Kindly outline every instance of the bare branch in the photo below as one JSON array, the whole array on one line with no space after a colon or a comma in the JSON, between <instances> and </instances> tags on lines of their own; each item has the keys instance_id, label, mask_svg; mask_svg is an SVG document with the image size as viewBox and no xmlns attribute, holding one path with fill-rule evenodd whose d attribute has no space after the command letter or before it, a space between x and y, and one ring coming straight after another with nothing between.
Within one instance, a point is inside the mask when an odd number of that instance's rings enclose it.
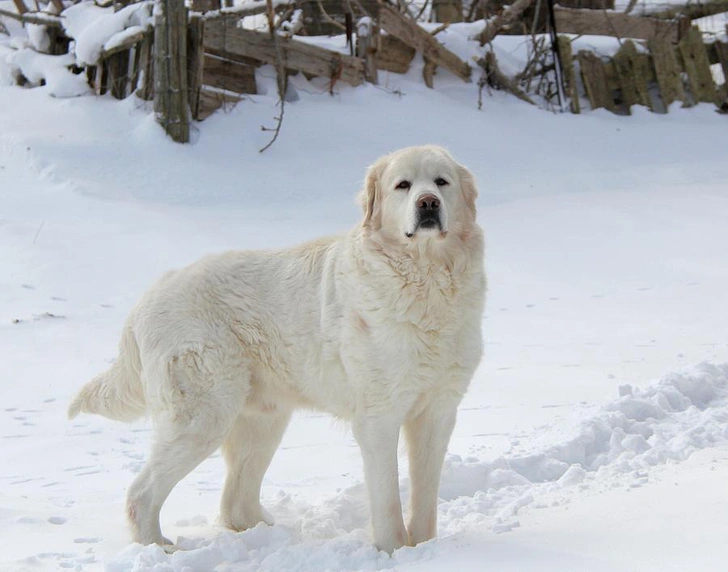
<instances>
[{"instance_id":1,"label":"bare branch","mask_svg":"<svg viewBox=\"0 0 728 572\"><path fill-rule=\"evenodd\" d=\"M624 11L624 14L630 14L636 5L638 0L630 0L628 5Z\"/></svg>"},{"instance_id":2,"label":"bare branch","mask_svg":"<svg viewBox=\"0 0 728 572\"><path fill-rule=\"evenodd\" d=\"M283 60L278 36L275 25L275 13L273 5L273 0L266 0L267 8L267 17L270 34L275 48L277 84L279 98L280 112L279 116L275 118L277 122L275 128L273 129L274 133L273 138L262 148L258 151L261 153L271 147L279 135L283 120L285 108L285 97L287 85L287 72ZM263 127L262 130L271 130Z\"/></svg>"},{"instance_id":3,"label":"bare branch","mask_svg":"<svg viewBox=\"0 0 728 572\"><path fill-rule=\"evenodd\" d=\"M428 7L429 7L429 4L430 0L426 0L418 14L415 16L415 20L419 21Z\"/></svg>"},{"instance_id":4,"label":"bare branch","mask_svg":"<svg viewBox=\"0 0 728 572\"><path fill-rule=\"evenodd\" d=\"M481 46L491 42L502 30L506 26L510 24L514 21L532 4L533 0L517 0L513 4L506 9L499 15L489 21L484 29L481 33L478 38Z\"/></svg>"},{"instance_id":5,"label":"bare branch","mask_svg":"<svg viewBox=\"0 0 728 572\"><path fill-rule=\"evenodd\" d=\"M430 31L430 35L434 37L435 36L449 28L450 24L449 22L446 22L437 27L436 29L431 32Z\"/></svg>"},{"instance_id":6,"label":"bare branch","mask_svg":"<svg viewBox=\"0 0 728 572\"><path fill-rule=\"evenodd\" d=\"M317 4L323 17L325 21L339 29L346 32L346 27L332 18L326 11L322 4L320 0L317 0Z\"/></svg>"},{"instance_id":7,"label":"bare branch","mask_svg":"<svg viewBox=\"0 0 728 572\"><path fill-rule=\"evenodd\" d=\"M492 52L487 52L484 58L478 61L478 65L484 70L484 74L481 80L481 88L484 83L496 89L502 89L511 93L520 99L532 105L536 105L534 101L522 90L517 86L515 82L504 74L499 68L495 54Z\"/></svg>"}]
</instances>

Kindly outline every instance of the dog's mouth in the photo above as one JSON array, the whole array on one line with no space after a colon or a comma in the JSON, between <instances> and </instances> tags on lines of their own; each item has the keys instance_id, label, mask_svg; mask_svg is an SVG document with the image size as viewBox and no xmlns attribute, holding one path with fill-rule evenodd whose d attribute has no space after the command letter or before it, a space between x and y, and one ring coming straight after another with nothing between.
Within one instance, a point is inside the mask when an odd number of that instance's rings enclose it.
<instances>
[{"instance_id":1,"label":"dog's mouth","mask_svg":"<svg viewBox=\"0 0 728 572\"><path fill-rule=\"evenodd\" d=\"M417 221L413 230L405 233L408 238L412 238L419 230L438 230L443 235L447 233L443 228L439 213L435 212L433 213L426 213L419 216Z\"/></svg>"}]
</instances>

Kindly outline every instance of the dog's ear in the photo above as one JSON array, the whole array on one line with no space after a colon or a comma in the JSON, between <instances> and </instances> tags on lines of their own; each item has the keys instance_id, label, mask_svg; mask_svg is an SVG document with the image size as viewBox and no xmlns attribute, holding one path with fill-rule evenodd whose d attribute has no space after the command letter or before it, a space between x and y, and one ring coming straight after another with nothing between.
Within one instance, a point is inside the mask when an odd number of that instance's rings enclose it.
<instances>
[{"instance_id":1,"label":"dog's ear","mask_svg":"<svg viewBox=\"0 0 728 572\"><path fill-rule=\"evenodd\" d=\"M460 182L460 186L464 197L465 203L474 220L475 220L477 212L476 207L476 201L478 194L475 178L469 170L461 165L458 165L458 171Z\"/></svg>"},{"instance_id":2,"label":"dog's ear","mask_svg":"<svg viewBox=\"0 0 728 572\"><path fill-rule=\"evenodd\" d=\"M386 156L376 161L367 171L364 188L359 195L359 201L364 212L364 217L362 223L362 227L372 230L378 230L381 226L381 215L380 211L381 193L381 187L380 178L382 173L388 162L388 157Z\"/></svg>"}]
</instances>

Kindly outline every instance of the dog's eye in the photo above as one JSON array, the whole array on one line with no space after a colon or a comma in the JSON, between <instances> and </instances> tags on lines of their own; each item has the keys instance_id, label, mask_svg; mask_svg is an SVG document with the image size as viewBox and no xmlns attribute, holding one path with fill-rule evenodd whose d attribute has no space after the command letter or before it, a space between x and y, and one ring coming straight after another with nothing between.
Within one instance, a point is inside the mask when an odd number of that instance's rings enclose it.
<instances>
[{"instance_id":1,"label":"dog's eye","mask_svg":"<svg viewBox=\"0 0 728 572\"><path fill-rule=\"evenodd\" d=\"M449 182L443 178L441 177L439 177L434 180L435 183L438 187L443 186L449 185Z\"/></svg>"},{"instance_id":2,"label":"dog's eye","mask_svg":"<svg viewBox=\"0 0 728 572\"><path fill-rule=\"evenodd\" d=\"M408 180L403 180L396 185L396 189L405 190L407 190L411 188L411 184Z\"/></svg>"}]
</instances>

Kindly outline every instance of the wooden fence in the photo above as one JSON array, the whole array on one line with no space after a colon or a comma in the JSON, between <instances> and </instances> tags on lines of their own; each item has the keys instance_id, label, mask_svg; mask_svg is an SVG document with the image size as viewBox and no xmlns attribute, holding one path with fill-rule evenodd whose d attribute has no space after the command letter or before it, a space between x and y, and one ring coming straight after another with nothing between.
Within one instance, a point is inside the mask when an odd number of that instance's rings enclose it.
<instances>
[{"instance_id":1,"label":"wooden fence","mask_svg":"<svg viewBox=\"0 0 728 572\"><path fill-rule=\"evenodd\" d=\"M376 84L378 69L404 73L418 50L423 54L427 63L423 74L424 80L429 87L433 87L435 71L438 66L444 67L465 81L470 81L471 70L469 65L443 46L430 34L388 5L380 4L378 26L365 28L360 23L352 55L326 49L285 34L278 35L275 43L269 33L239 27L241 12L218 12L193 17L190 29L190 102L193 118L202 120L227 101L234 101L243 95L256 93L255 68L265 64L275 65L280 57L287 72L329 78L330 91L340 81L356 86L368 81ZM380 29L386 31L388 35L380 35Z\"/></svg>"},{"instance_id":2,"label":"wooden fence","mask_svg":"<svg viewBox=\"0 0 728 572\"><path fill-rule=\"evenodd\" d=\"M145 78L152 78L152 56L153 30L151 26L144 30L125 36L123 40L106 49L101 50L97 61L82 68L75 69L76 73L85 73L89 83L96 94L101 95L108 93L121 100L136 91L146 99L151 99L153 93L151 82L145 83ZM30 11L23 0L13 0L17 13L0 9L0 16L16 20L26 24L44 25L49 42L43 52L52 55L62 55L68 53L70 44L73 39L67 36L62 25L62 16L56 15L46 12ZM60 13L65 8L61 0L50 0L56 11ZM18 80L23 83L24 77Z\"/></svg>"},{"instance_id":3,"label":"wooden fence","mask_svg":"<svg viewBox=\"0 0 728 572\"><path fill-rule=\"evenodd\" d=\"M466 82L471 80L471 66L437 41L437 31L430 33L391 5L373 0L354 3L358 8L347 13L349 4L334 0L276 0L274 8L285 20L300 5L302 25L328 6L331 11L329 26L353 39L350 53L328 50L294 36L296 30L280 30L274 41L269 33L240 27L241 19L264 13L266 4L262 1L238 8L220 10L220 0L194 0L188 26L186 15L181 21L186 30L185 56L186 66L175 73L185 85L191 118L201 121L221 106L257 92L255 69L269 63L288 72L328 78L331 90L340 81L356 86L366 82L377 83L377 70L405 73L417 52L424 57L423 80L433 88L436 69L441 66ZM568 36L559 35L559 51L563 67L564 86L572 111L578 113L585 98L593 109L602 108L627 115L635 104L657 112L665 112L675 100L687 106L703 101L724 105L728 98L725 83L716 86L709 66L719 64L728 79L728 43L719 41L705 44L699 31L691 26L690 17L682 15L666 18L632 16L614 11L557 7L554 14L559 34L598 34L620 37L621 47L613 57L603 57L586 50L575 51ZM148 101L155 96L155 69L169 60L169 54L155 54L155 31L151 25L102 50L97 61L75 71L85 73L95 92L123 98L135 92ZM66 54L72 39L66 36L59 16L28 10L24 0L13 0L18 13L0 10L0 15L46 26L50 40L48 54ZM518 0L487 24L480 35L481 43L489 43L510 21L532 6L531 0ZM613 0L563 0L573 6L612 5ZM177 110L175 122L186 121L187 111ZM64 8L61 0L52 0L58 12ZM371 9L377 17L358 19ZM454 0L438 5L457 5ZM169 93L179 92L179 88L168 88Z\"/></svg>"},{"instance_id":4,"label":"wooden fence","mask_svg":"<svg viewBox=\"0 0 728 572\"><path fill-rule=\"evenodd\" d=\"M670 20L630 16L621 13L562 9L557 8L555 12L558 33L606 35L629 39L621 40L621 47L613 57L603 57L585 49L574 53L568 36L559 36L559 51L564 68L565 90L570 99L571 111L576 113L580 111L579 99L583 96L588 100L592 109L603 108L618 114L630 114L632 105L641 105L660 113L665 113L671 104L678 100L685 107L701 102L713 103L721 107L728 99L725 80L718 86L709 67L715 63L721 66L724 78L728 78L728 43L717 41L705 43L700 31L684 15Z\"/></svg>"}]
</instances>

